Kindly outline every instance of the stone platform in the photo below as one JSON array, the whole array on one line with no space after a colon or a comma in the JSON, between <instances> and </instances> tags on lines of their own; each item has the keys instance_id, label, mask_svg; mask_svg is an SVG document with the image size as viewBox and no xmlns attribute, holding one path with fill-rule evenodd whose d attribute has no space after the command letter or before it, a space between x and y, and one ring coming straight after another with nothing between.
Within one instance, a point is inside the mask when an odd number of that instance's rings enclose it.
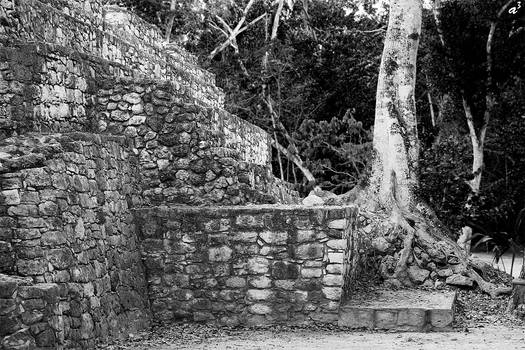
<instances>
[{"instance_id":1,"label":"stone platform","mask_svg":"<svg viewBox=\"0 0 525 350\"><path fill-rule=\"evenodd\" d=\"M382 290L367 295L365 299L359 298L348 301L340 307L339 316L339 326L354 328L376 329L404 331L443 331L450 330L454 317L454 309L456 298L456 292L442 291L400 290L396 291L388 290Z\"/></svg>"}]
</instances>

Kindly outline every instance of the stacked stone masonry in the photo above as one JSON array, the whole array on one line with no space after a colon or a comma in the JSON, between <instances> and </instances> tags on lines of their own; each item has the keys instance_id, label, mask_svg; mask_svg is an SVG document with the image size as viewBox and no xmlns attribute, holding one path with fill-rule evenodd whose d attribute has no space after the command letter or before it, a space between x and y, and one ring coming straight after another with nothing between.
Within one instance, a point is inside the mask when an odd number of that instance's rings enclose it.
<instances>
[{"instance_id":1,"label":"stacked stone masonry","mask_svg":"<svg viewBox=\"0 0 525 350\"><path fill-rule=\"evenodd\" d=\"M93 348L96 342L122 337L148 326L154 318L169 321L182 317L226 324L265 324L275 322L335 322L341 293L343 248L341 238L343 208L314 209L245 205L267 203L296 203L297 194L271 174L270 136L261 129L224 111L222 93L214 84L214 75L198 67L196 58L175 45L164 45L160 31L127 11L95 0L3 0L0 9L0 222L0 349L62 348L67 349ZM202 205L239 205L216 210ZM152 234L152 223L159 224Z\"/></svg>"},{"instance_id":2,"label":"stacked stone masonry","mask_svg":"<svg viewBox=\"0 0 525 350\"><path fill-rule=\"evenodd\" d=\"M0 272L16 276L29 277L39 289L40 283L58 288L60 324L66 348L92 347L95 341L121 336L145 326L149 319L148 301L145 296L146 285L130 207L141 204L135 188L136 167L122 137L80 134L52 135L9 139L10 144L2 148L0 174L0 247L2 255ZM22 316L23 323L16 327L24 330L23 325L30 326ZM31 333L38 337L36 330ZM8 321L14 323L9 315Z\"/></svg>"},{"instance_id":3,"label":"stacked stone masonry","mask_svg":"<svg viewBox=\"0 0 525 350\"><path fill-rule=\"evenodd\" d=\"M107 81L101 84L103 88L98 91L96 122L99 133L122 134L133 141L133 150L138 156L141 169L143 196L147 204L175 203L197 205L219 203L223 204L272 203L277 198L291 200L286 191L270 173L269 135L263 130L219 109L197 107L190 96L185 95L178 84L120 79Z\"/></svg>"},{"instance_id":4,"label":"stacked stone masonry","mask_svg":"<svg viewBox=\"0 0 525 350\"><path fill-rule=\"evenodd\" d=\"M279 323L296 324L337 323L343 283L343 261L346 242L342 237L346 221L356 217L356 208L330 207L308 208L296 206L253 206L245 207L192 208L174 207L136 210L137 229L148 278L148 293L154 318L159 320L170 321L184 318L196 321L208 321L230 326L239 325L263 325Z\"/></svg>"},{"instance_id":5,"label":"stacked stone masonry","mask_svg":"<svg viewBox=\"0 0 525 350\"><path fill-rule=\"evenodd\" d=\"M1 26L4 33L0 33L0 40L4 42L4 46L15 46L21 43L45 43L55 48L54 50L69 53L87 55L125 67L122 71L127 76L161 79L169 79L183 86L204 105L210 105L218 107L223 105L223 94L214 84L214 78L212 74L195 65L195 59L188 54L180 54L181 50L167 49L149 45L148 40L129 42L125 40L130 34L105 22L98 25L93 24L97 19L87 21L83 18L90 16L77 17L75 11L61 11L57 9L66 6L59 0L49 0L47 4L36 0L17 0L11 4L12 8L2 6L0 16L5 19L6 25ZM34 69L40 69L45 71L46 67L40 64ZM153 42L155 37L144 36ZM123 39L118 34L125 35ZM117 77L120 71L115 71ZM54 85L61 85L58 81ZM60 73L66 74L67 70Z\"/></svg>"}]
</instances>

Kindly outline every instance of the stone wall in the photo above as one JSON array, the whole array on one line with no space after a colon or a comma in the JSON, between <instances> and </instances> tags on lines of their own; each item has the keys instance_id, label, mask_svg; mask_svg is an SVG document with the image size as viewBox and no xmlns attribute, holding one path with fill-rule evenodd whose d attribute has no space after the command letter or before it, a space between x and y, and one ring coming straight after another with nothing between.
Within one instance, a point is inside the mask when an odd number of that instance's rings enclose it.
<instances>
[{"instance_id":1,"label":"stone wall","mask_svg":"<svg viewBox=\"0 0 525 350\"><path fill-rule=\"evenodd\" d=\"M5 140L0 147L0 237L1 261L0 272L23 277L29 277L36 283L55 283L60 292L60 305L65 343L70 348L80 346L86 348L92 347L95 341L124 335L149 323L144 274L136 239L131 207L142 205L135 183L137 167L135 157L126 150L125 138L76 133L18 137Z\"/></svg>"},{"instance_id":2,"label":"stone wall","mask_svg":"<svg viewBox=\"0 0 525 350\"><path fill-rule=\"evenodd\" d=\"M88 128L88 117L96 82L96 76L117 73L123 73L124 69L95 60L88 61L86 57L44 44L28 44L9 47L0 47L0 140L15 134L22 134L32 131L63 131L61 132L84 130Z\"/></svg>"},{"instance_id":3,"label":"stone wall","mask_svg":"<svg viewBox=\"0 0 525 350\"><path fill-rule=\"evenodd\" d=\"M198 321L208 321L226 325L258 325L282 323L290 324L327 323L336 323L342 291L343 275L343 259L346 241L341 238L346 223L345 212L351 213L348 220L355 220L357 208L329 207L308 208L296 206L249 206L242 207L192 208L177 207L142 209L136 210L137 229L147 273L151 306L154 317L167 322L182 318Z\"/></svg>"},{"instance_id":4,"label":"stone wall","mask_svg":"<svg viewBox=\"0 0 525 350\"><path fill-rule=\"evenodd\" d=\"M21 42L41 42L59 46L76 52L95 56L124 66L133 71L134 76L162 79L169 79L177 82L191 91L193 96L207 104L214 106L222 106L224 101L224 93L214 85L215 79L213 74L201 68L195 64L195 59L189 54L181 54L182 50L167 50L151 45L145 41L135 41L131 43L125 40L130 36L117 28L113 31L115 25L103 23L103 26L93 24L94 20L88 20L90 13L85 13L78 17L76 12L69 16L66 11L62 11L64 1L58 0L48 0L44 3L38 0L17 0L16 6L2 10L4 14L0 13L0 17L5 18L0 34L0 39L6 47ZM126 36L119 38L119 34Z\"/></svg>"},{"instance_id":5,"label":"stone wall","mask_svg":"<svg viewBox=\"0 0 525 350\"><path fill-rule=\"evenodd\" d=\"M60 305L60 296L61 290L57 284L47 283L34 284L31 278L14 277L0 274L0 349L57 349L64 345L63 317Z\"/></svg>"},{"instance_id":6,"label":"stone wall","mask_svg":"<svg viewBox=\"0 0 525 350\"><path fill-rule=\"evenodd\" d=\"M276 181L270 170L270 147L268 133L220 109L201 106L179 84L147 80L141 81L126 79L101 81L102 88L98 93L97 122L100 132L125 135L133 141L134 152L138 154L141 168L143 197L147 205L155 205L172 203L193 205L214 204L273 203L280 197L273 195Z\"/></svg>"}]
</instances>

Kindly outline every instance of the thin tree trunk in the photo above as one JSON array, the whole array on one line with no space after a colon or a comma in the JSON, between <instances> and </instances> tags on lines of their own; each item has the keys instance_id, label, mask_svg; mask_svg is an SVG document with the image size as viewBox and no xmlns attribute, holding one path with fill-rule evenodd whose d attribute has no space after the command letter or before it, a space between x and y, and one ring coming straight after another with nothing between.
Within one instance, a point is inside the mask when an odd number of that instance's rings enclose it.
<instances>
[{"instance_id":1,"label":"thin tree trunk","mask_svg":"<svg viewBox=\"0 0 525 350\"><path fill-rule=\"evenodd\" d=\"M431 92L427 92L427 96L429 104L429 108L431 117L431 123L433 128L436 128L436 121L435 114L432 97L430 93Z\"/></svg>"},{"instance_id":2,"label":"thin tree trunk","mask_svg":"<svg viewBox=\"0 0 525 350\"><path fill-rule=\"evenodd\" d=\"M290 152L284 147L275 140L273 138L271 141L273 146L277 149L295 164L301 171L305 177L309 182L314 183L316 182L316 180L312 173L310 171L305 165L303 161L296 155Z\"/></svg>"},{"instance_id":3,"label":"thin tree trunk","mask_svg":"<svg viewBox=\"0 0 525 350\"><path fill-rule=\"evenodd\" d=\"M166 31L166 37L165 39L168 44L170 41L172 31L174 23L175 15L174 11L175 11L176 4L176 0L171 0L170 7L170 15L167 26Z\"/></svg>"},{"instance_id":4,"label":"thin tree trunk","mask_svg":"<svg viewBox=\"0 0 525 350\"><path fill-rule=\"evenodd\" d=\"M485 108L482 125L477 133L474 123L474 118L471 108L463 91L461 93L462 102L472 146L472 178L468 183L471 190L467 203L468 210L471 197L478 194L481 188L481 184L484 161L484 146L487 130L495 103L495 96L493 86L493 78L492 74L493 64L493 56L492 51L494 36L497 27L497 23L506 9L514 0L509 0L505 5L500 8L495 20L491 21L486 43L486 89ZM433 7L434 18L441 43L445 51L447 47L444 37L440 20L441 12L441 0L435 0ZM468 226L464 226L457 243L468 253L470 252L472 233L472 228Z\"/></svg>"}]
</instances>

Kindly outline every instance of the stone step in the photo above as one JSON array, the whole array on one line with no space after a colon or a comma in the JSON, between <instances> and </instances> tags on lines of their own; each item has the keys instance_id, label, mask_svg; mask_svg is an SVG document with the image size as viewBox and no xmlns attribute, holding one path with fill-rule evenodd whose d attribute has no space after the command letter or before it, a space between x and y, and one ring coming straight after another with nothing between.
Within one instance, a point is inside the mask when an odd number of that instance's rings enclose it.
<instances>
[{"instance_id":1,"label":"stone step","mask_svg":"<svg viewBox=\"0 0 525 350\"><path fill-rule=\"evenodd\" d=\"M454 317L454 310L456 298L456 292L444 291L402 290L381 290L373 293L368 293L365 298L357 298L347 301L340 307L339 318L339 326L354 328L377 329L401 331L443 331L450 330Z\"/></svg>"}]
</instances>

